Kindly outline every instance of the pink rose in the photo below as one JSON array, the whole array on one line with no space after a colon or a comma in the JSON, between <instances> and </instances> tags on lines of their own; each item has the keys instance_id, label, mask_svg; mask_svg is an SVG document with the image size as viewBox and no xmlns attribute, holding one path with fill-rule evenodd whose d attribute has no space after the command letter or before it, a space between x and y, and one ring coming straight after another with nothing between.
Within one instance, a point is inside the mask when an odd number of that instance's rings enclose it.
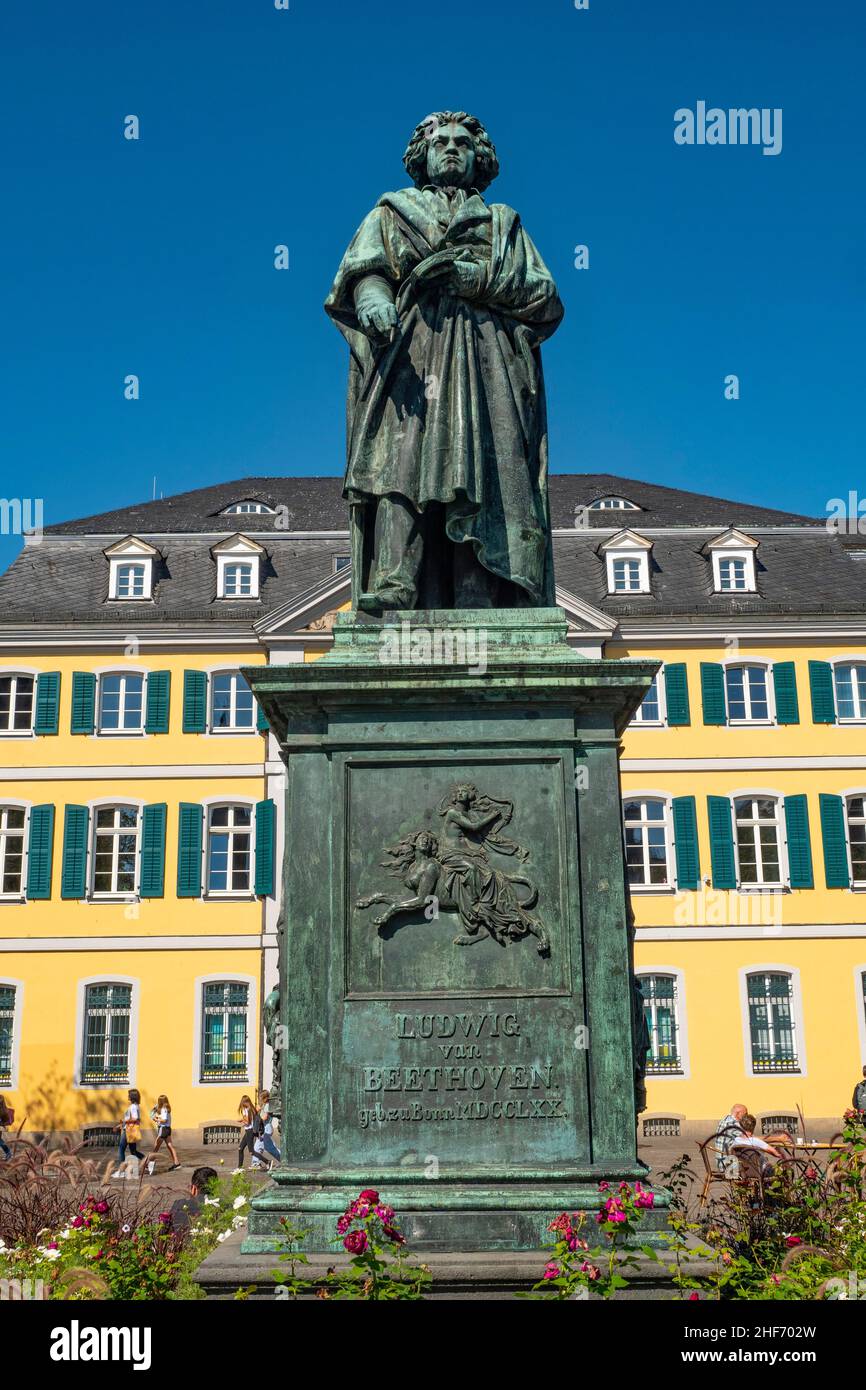
<instances>
[{"instance_id":1,"label":"pink rose","mask_svg":"<svg viewBox=\"0 0 866 1390\"><path fill-rule=\"evenodd\" d=\"M699 1294L696 1292L692 1292L689 1296L688 1301L699 1301Z\"/></svg>"},{"instance_id":2,"label":"pink rose","mask_svg":"<svg viewBox=\"0 0 866 1390\"><path fill-rule=\"evenodd\" d=\"M560 1267L554 1262L549 1262L546 1266L542 1277L546 1280L551 1280L560 1277Z\"/></svg>"},{"instance_id":3,"label":"pink rose","mask_svg":"<svg viewBox=\"0 0 866 1390\"><path fill-rule=\"evenodd\" d=\"M786 1239L786 1245L789 1247L795 1247L803 1243L802 1238L796 1235L789 1235Z\"/></svg>"},{"instance_id":4,"label":"pink rose","mask_svg":"<svg viewBox=\"0 0 866 1390\"><path fill-rule=\"evenodd\" d=\"M343 1241L344 1248L351 1254L362 1254L366 1251L368 1244L366 1232L362 1231L350 1231L345 1237Z\"/></svg>"},{"instance_id":5,"label":"pink rose","mask_svg":"<svg viewBox=\"0 0 866 1390\"><path fill-rule=\"evenodd\" d=\"M376 1206L379 1202L379 1193L373 1189L364 1189L359 1195L359 1201L365 1201L371 1205Z\"/></svg>"}]
</instances>

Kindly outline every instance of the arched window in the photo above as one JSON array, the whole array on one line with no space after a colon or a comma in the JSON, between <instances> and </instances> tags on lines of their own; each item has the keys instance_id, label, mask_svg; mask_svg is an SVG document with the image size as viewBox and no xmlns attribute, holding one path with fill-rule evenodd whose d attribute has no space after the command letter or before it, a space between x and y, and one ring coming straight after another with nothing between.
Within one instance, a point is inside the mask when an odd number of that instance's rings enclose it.
<instances>
[{"instance_id":1,"label":"arched window","mask_svg":"<svg viewBox=\"0 0 866 1390\"><path fill-rule=\"evenodd\" d=\"M263 502L251 499L245 499L233 503L223 510L222 515L253 514L273 514L274 508Z\"/></svg>"},{"instance_id":2,"label":"arched window","mask_svg":"<svg viewBox=\"0 0 866 1390\"><path fill-rule=\"evenodd\" d=\"M211 805L208 812L207 863L207 892L211 895L227 896L240 894L247 895L252 891L252 806L238 804Z\"/></svg>"},{"instance_id":3,"label":"arched window","mask_svg":"<svg viewBox=\"0 0 866 1390\"><path fill-rule=\"evenodd\" d=\"M249 985L241 980L207 981L202 985L201 1012L202 1021L200 1082L243 1081L248 1080Z\"/></svg>"},{"instance_id":4,"label":"arched window","mask_svg":"<svg viewBox=\"0 0 866 1390\"><path fill-rule=\"evenodd\" d=\"M641 510L638 506L627 499L620 496L611 495L599 498L593 501L589 506L589 510L593 511L604 510Z\"/></svg>"},{"instance_id":5,"label":"arched window","mask_svg":"<svg viewBox=\"0 0 866 1390\"><path fill-rule=\"evenodd\" d=\"M666 973L639 974L644 1000L644 1010L649 1030L651 1048L647 1058L647 1069L649 1074L663 1075L682 1072L679 1032L677 979L675 975Z\"/></svg>"},{"instance_id":6,"label":"arched window","mask_svg":"<svg viewBox=\"0 0 866 1390\"><path fill-rule=\"evenodd\" d=\"M725 666L725 676L728 720L732 723L765 723L770 721L770 704L768 684L768 669L766 664L745 663Z\"/></svg>"},{"instance_id":7,"label":"arched window","mask_svg":"<svg viewBox=\"0 0 866 1390\"><path fill-rule=\"evenodd\" d=\"M0 734L29 732L33 728L35 683L34 675L13 672L4 672L0 677Z\"/></svg>"},{"instance_id":8,"label":"arched window","mask_svg":"<svg viewBox=\"0 0 866 1390\"><path fill-rule=\"evenodd\" d=\"M24 807L14 806L0 806L0 897L19 899L24 892L25 840L26 811Z\"/></svg>"},{"instance_id":9,"label":"arched window","mask_svg":"<svg viewBox=\"0 0 866 1390\"><path fill-rule=\"evenodd\" d=\"M93 812L91 889L93 898L133 895L136 891L139 831L139 808L132 805L97 806Z\"/></svg>"},{"instance_id":10,"label":"arched window","mask_svg":"<svg viewBox=\"0 0 866 1390\"><path fill-rule=\"evenodd\" d=\"M780 886L782 882L780 839L780 808L779 799L755 794L734 798L734 813L740 886Z\"/></svg>"},{"instance_id":11,"label":"arched window","mask_svg":"<svg viewBox=\"0 0 866 1390\"><path fill-rule=\"evenodd\" d=\"M834 676L837 717L839 721L866 721L866 662L838 662L834 667Z\"/></svg>"},{"instance_id":12,"label":"arched window","mask_svg":"<svg viewBox=\"0 0 866 1390\"><path fill-rule=\"evenodd\" d=\"M668 819L666 802L662 798L642 797L625 799L623 809L624 831L627 877L630 885L641 887L666 887L670 885Z\"/></svg>"},{"instance_id":13,"label":"arched window","mask_svg":"<svg viewBox=\"0 0 866 1390\"><path fill-rule=\"evenodd\" d=\"M762 971L747 974L747 993L752 1069L756 1073L787 1073L800 1071L795 1028L793 979L790 973Z\"/></svg>"},{"instance_id":14,"label":"arched window","mask_svg":"<svg viewBox=\"0 0 866 1390\"><path fill-rule=\"evenodd\" d=\"M107 1083L124 1084L129 1082L132 1002L132 987L130 983L104 982L87 984L85 992L81 1084Z\"/></svg>"}]
</instances>

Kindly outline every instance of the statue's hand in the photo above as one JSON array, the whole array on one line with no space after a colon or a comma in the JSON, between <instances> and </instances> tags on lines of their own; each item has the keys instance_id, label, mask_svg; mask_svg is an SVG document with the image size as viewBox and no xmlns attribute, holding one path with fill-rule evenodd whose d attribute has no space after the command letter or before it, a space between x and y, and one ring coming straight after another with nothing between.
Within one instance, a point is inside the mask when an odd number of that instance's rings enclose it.
<instances>
[{"instance_id":1,"label":"statue's hand","mask_svg":"<svg viewBox=\"0 0 866 1390\"><path fill-rule=\"evenodd\" d=\"M460 297L471 299L477 299L482 291L483 277L482 267L476 262L471 260L457 260L451 266L448 280L449 288Z\"/></svg>"},{"instance_id":2,"label":"statue's hand","mask_svg":"<svg viewBox=\"0 0 866 1390\"><path fill-rule=\"evenodd\" d=\"M367 337L374 341L382 341L388 339L392 329L398 325L397 309L393 303L384 300L363 305L358 308L358 315L360 326Z\"/></svg>"}]
</instances>

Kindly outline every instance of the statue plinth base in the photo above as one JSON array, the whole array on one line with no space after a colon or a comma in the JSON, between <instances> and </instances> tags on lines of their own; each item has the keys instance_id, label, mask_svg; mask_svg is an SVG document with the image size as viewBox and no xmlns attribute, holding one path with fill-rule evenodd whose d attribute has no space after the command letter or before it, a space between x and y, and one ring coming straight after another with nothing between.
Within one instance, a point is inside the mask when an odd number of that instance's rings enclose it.
<instances>
[{"instance_id":1,"label":"statue plinth base","mask_svg":"<svg viewBox=\"0 0 866 1390\"><path fill-rule=\"evenodd\" d=\"M262 1251L279 1243L281 1217L308 1231L308 1249L331 1248L337 1216L363 1187L376 1187L416 1249L534 1249L545 1241L547 1223L562 1210L596 1209L598 1182L646 1177L636 1157L630 956L624 885L617 753L619 735L650 684L655 662L587 660L569 648L561 609L339 614L331 653L317 662L245 671L277 737L288 769L281 990L282 1153L271 1187L254 1199L245 1250Z\"/></svg>"}]
</instances>

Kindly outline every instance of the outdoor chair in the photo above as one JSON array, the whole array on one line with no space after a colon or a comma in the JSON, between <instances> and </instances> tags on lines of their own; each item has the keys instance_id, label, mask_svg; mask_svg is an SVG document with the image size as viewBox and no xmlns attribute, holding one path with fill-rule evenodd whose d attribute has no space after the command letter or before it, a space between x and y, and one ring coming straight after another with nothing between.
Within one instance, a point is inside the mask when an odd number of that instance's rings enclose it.
<instances>
[{"instance_id":1,"label":"outdoor chair","mask_svg":"<svg viewBox=\"0 0 866 1390\"><path fill-rule=\"evenodd\" d=\"M705 1206L711 1189L714 1183L730 1184L732 1180L729 1174L721 1170L719 1166L722 1157L722 1153L718 1146L718 1135L715 1133L698 1145L699 1150L705 1171L705 1177L699 1201L699 1211Z\"/></svg>"}]
</instances>

